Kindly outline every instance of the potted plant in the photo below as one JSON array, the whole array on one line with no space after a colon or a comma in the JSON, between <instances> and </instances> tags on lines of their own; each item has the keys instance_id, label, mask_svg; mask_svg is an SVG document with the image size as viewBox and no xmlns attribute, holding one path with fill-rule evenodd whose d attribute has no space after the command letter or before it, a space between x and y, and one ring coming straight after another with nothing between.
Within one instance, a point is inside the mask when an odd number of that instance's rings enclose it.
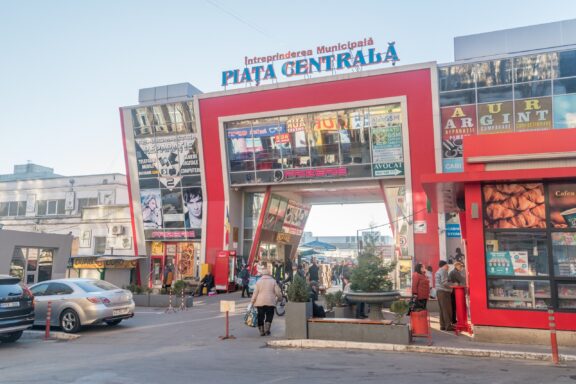
<instances>
[{"instance_id":1,"label":"potted plant","mask_svg":"<svg viewBox=\"0 0 576 384\"><path fill-rule=\"evenodd\" d=\"M395 263L384 263L382 259L376 255L376 246L375 248L376 233L371 232L366 236L365 247L358 257L358 264L352 271L350 279L351 285L350 287L351 291L346 293L346 298L349 302L358 303L366 303L370 304L370 314L369 316L371 320L383 320L382 307L386 304L398 299L401 295L398 291L393 289L393 284L389 274L395 270Z\"/></svg>"},{"instance_id":2,"label":"potted plant","mask_svg":"<svg viewBox=\"0 0 576 384\"><path fill-rule=\"evenodd\" d=\"M151 291L149 287L144 287L134 284L129 285L124 288L132 292L134 301L136 306L145 306L145 307L149 306L150 300L150 295Z\"/></svg>"},{"instance_id":3,"label":"potted plant","mask_svg":"<svg viewBox=\"0 0 576 384\"><path fill-rule=\"evenodd\" d=\"M335 318L352 318L353 316L351 309L347 302L343 292L338 290L337 292L333 293L334 297L334 305L333 309Z\"/></svg>"},{"instance_id":4,"label":"potted plant","mask_svg":"<svg viewBox=\"0 0 576 384\"><path fill-rule=\"evenodd\" d=\"M308 335L308 326L307 321L312 315L312 304L310 301L310 290L305 280L300 275L295 275L292 284L288 287L287 292L288 302L286 306L286 338L291 339L307 339Z\"/></svg>"}]
</instances>

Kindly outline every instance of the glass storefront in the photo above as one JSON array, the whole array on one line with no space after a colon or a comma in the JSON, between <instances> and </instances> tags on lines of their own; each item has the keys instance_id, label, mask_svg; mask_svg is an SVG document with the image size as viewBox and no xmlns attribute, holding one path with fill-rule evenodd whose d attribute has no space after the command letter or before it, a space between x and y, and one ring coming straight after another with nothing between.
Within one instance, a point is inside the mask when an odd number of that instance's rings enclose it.
<instances>
[{"instance_id":1,"label":"glass storefront","mask_svg":"<svg viewBox=\"0 0 576 384\"><path fill-rule=\"evenodd\" d=\"M11 261L10 271L10 275L20 278L21 281L26 284L32 284L43 281L50 280L52 277L52 270L55 250L52 249L25 247L16 247Z\"/></svg>"},{"instance_id":2,"label":"glass storefront","mask_svg":"<svg viewBox=\"0 0 576 384\"><path fill-rule=\"evenodd\" d=\"M576 183L518 183L516 184L487 184L482 187L484 208L485 252L486 271L488 288L488 303L490 308L546 310L550 305L559 310L576 310Z\"/></svg>"},{"instance_id":3,"label":"glass storefront","mask_svg":"<svg viewBox=\"0 0 576 384\"><path fill-rule=\"evenodd\" d=\"M528 55L474 63L458 64L438 67L442 129L442 148L443 172L463 172L462 150L463 136L470 135L543 130L576 127L576 51L564 51Z\"/></svg>"},{"instance_id":4,"label":"glass storefront","mask_svg":"<svg viewBox=\"0 0 576 384\"><path fill-rule=\"evenodd\" d=\"M399 103L380 106L340 110L228 122L225 126L230 183L234 185L253 184L267 184L306 180L316 180L342 178L366 178L391 176L396 177L404 175L404 162L402 146L402 109Z\"/></svg>"}]
</instances>

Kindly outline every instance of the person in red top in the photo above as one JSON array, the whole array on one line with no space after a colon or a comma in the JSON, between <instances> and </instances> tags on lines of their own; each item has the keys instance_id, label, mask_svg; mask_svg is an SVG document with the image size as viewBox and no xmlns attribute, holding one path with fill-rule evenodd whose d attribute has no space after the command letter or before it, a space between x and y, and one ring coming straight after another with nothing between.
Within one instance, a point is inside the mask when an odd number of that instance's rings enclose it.
<instances>
[{"instance_id":1,"label":"person in red top","mask_svg":"<svg viewBox=\"0 0 576 384\"><path fill-rule=\"evenodd\" d=\"M430 291L430 282L426 275L426 269L421 263L417 263L414 269L414 272L412 276L412 294L415 300L415 309L426 309L427 301L429 297Z\"/></svg>"}]
</instances>

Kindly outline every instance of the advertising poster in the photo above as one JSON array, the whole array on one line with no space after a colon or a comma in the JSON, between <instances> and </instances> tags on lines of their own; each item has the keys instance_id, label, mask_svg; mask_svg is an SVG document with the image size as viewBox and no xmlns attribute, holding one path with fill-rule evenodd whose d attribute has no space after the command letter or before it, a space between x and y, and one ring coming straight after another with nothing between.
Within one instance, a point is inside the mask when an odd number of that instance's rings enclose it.
<instances>
[{"instance_id":1,"label":"advertising poster","mask_svg":"<svg viewBox=\"0 0 576 384\"><path fill-rule=\"evenodd\" d=\"M513 132L514 128L513 125L514 120L513 109L513 102L509 101L510 102L502 102L482 104L478 104L478 134L485 134L500 133Z\"/></svg>"},{"instance_id":2,"label":"advertising poster","mask_svg":"<svg viewBox=\"0 0 576 384\"><path fill-rule=\"evenodd\" d=\"M535 98L515 101L515 130L519 131L544 130L552 128L552 97L544 97L542 98Z\"/></svg>"},{"instance_id":3,"label":"advertising poster","mask_svg":"<svg viewBox=\"0 0 576 384\"><path fill-rule=\"evenodd\" d=\"M514 276L528 276L532 274L529 272L528 255L528 251L510 251L509 254L512 261L513 272Z\"/></svg>"},{"instance_id":4,"label":"advertising poster","mask_svg":"<svg viewBox=\"0 0 576 384\"><path fill-rule=\"evenodd\" d=\"M200 176L200 166L198 153L197 142L195 138L191 135L185 135L179 136L185 140L190 140L191 145L187 144L184 144L185 148L183 149L182 158L182 165L180 171L180 175L184 177L187 176Z\"/></svg>"},{"instance_id":5,"label":"advertising poster","mask_svg":"<svg viewBox=\"0 0 576 384\"><path fill-rule=\"evenodd\" d=\"M336 112L324 112L322 113L317 113L315 117L313 129L316 131L333 130L338 130L338 117Z\"/></svg>"},{"instance_id":6,"label":"advertising poster","mask_svg":"<svg viewBox=\"0 0 576 384\"><path fill-rule=\"evenodd\" d=\"M554 128L576 128L576 94L568 95L555 96L553 101L554 121Z\"/></svg>"},{"instance_id":7,"label":"advertising poster","mask_svg":"<svg viewBox=\"0 0 576 384\"><path fill-rule=\"evenodd\" d=\"M402 112L401 105L398 103L395 104L390 104L382 106L374 107L369 108L364 114L365 123L369 124L369 126L373 128L378 127L383 127L402 126Z\"/></svg>"},{"instance_id":8,"label":"advertising poster","mask_svg":"<svg viewBox=\"0 0 576 384\"><path fill-rule=\"evenodd\" d=\"M278 210L280 203L280 198L275 196L271 196L264 222L263 229L269 230L273 230L275 226L278 219Z\"/></svg>"},{"instance_id":9,"label":"advertising poster","mask_svg":"<svg viewBox=\"0 0 576 384\"><path fill-rule=\"evenodd\" d=\"M463 137L469 135L473 135L477 133L476 105L467 105L465 106L458 106L441 108L442 138L442 146L443 172L463 172L463 167L462 157L463 153Z\"/></svg>"},{"instance_id":10,"label":"advertising poster","mask_svg":"<svg viewBox=\"0 0 576 384\"><path fill-rule=\"evenodd\" d=\"M550 212L550 223L553 228L567 228L576 229L576 183L556 183L554 184L549 184L548 189Z\"/></svg>"},{"instance_id":11,"label":"advertising poster","mask_svg":"<svg viewBox=\"0 0 576 384\"><path fill-rule=\"evenodd\" d=\"M179 262L179 266L178 264L180 274L184 277L189 277L194 275L194 244L190 242L183 243L178 243Z\"/></svg>"},{"instance_id":12,"label":"advertising poster","mask_svg":"<svg viewBox=\"0 0 576 384\"><path fill-rule=\"evenodd\" d=\"M399 124L395 126L372 128L372 145L373 167L373 176L398 176L404 174L404 165L402 145L402 128Z\"/></svg>"},{"instance_id":13,"label":"advertising poster","mask_svg":"<svg viewBox=\"0 0 576 384\"><path fill-rule=\"evenodd\" d=\"M302 235L310 210L310 206L303 204L290 200L287 205L282 228L282 232L300 236Z\"/></svg>"},{"instance_id":14,"label":"advertising poster","mask_svg":"<svg viewBox=\"0 0 576 384\"><path fill-rule=\"evenodd\" d=\"M506 252L487 252L487 258L486 263L488 276L513 276L514 274L513 266L511 257L510 252L504 251Z\"/></svg>"},{"instance_id":15,"label":"advertising poster","mask_svg":"<svg viewBox=\"0 0 576 384\"><path fill-rule=\"evenodd\" d=\"M543 184L539 183L527 183L523 184L500 184L484 185L482 190L485 204L485 227L492 229L513 229L536 228L546 228L546 212L544 190Z\"/></svg>"},{"instance_id":16,"label":"advertising poster","mask_svg":"<svg viewBox=\"0 0 576 384\"><path fill-rule=\"evenodd\" d=\"M203 208L203 200L202 189L198 187L185 188L183 193L184 209L184 226L187 228L191 228L199 230L202 226Z\"/></svg>"},{"instance_id":17,"label":"advertising poster","mask_svg":"<svg viewBox=\"0 0 576 384\"><path fill-rule=\"evenodd\" d=\"M164 228L184 228L184 216L182 198L182 193L179 189L172 191L168 189L161 189L162 204L162 208L163 224Z\"/></svg>"},{"instance_id":18,"label":"advertising poster","mask_svg":"<svg viewBox=\"0 0 576 384\"><path fill-rule=\"evenodd\" d=\"M144 229L156 229L161 228L163 224L162 215L162 205L161 194L159 189L153 189L149 190L142 190L140 193L141 202L143 219L144 225Z\"/></svg>"}]
</instances>

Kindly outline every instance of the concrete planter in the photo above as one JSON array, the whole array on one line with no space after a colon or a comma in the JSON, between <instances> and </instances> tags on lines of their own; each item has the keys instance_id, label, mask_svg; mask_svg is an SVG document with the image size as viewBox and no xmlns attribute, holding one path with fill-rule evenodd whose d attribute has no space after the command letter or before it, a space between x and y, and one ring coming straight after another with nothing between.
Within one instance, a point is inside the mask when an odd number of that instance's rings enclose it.
<instances>
[{"instance_id":1,"label":"concrete planter","mask_svg":"<svg viewBox=\"0 0 576 384\"><path fill-rule=\"evenodd\" d=\"M141 295L133 295L136 306L149 307L168 307L169 305L170 295L159 295L155 294L145 295ZM172 306L175 308L179 308L181 304L181 296L172 296ZM187 308L192 307L193 305L193 297L189 296L185 296L185 304Z\"/></svg>"},{"instance_id":2,"label":"concrete planter","mask_svg":"<svg viewBox=\"0 0 576 384\"><path fill-rule=\"evenodd\" d=\"M402 324L373 324L326 322L316 322L312 321L308 323L309 339L359 342L382 343L409 345L410 341L410 333L408 325Z\"/></svg>"},{"instance_id":3,"label":"concrete planter","mask_svg":"<svg viewBox=\"0 0 576 384\"><path fill-rule=\"evenodd\" d=\"M148 294L133 294L133 299L135 303L136 306L149 307L150 305L150 295Z\"/></svg>"},{"instance_id":4,"label":"concrete planter","mask_svg":"<svg viewBox=\"0 0 576 384\"><path fill-rule=\"evenodd\" d=\"M372 320L383 320L382 309L383 307L387 306L389 307L392 302L399 299L400 295L399 291L381 292L360 292L352 291L346 293L346 300L352 303L365 303L370 304L370 309L369 318Z\"/></svg>"},{"instance_id":5,"label":"concrete planter","mask_svg":"<svg viewBox=\"0 0 576 384\"><path fill-rule=\"evenodd\" d=\"M286 318L285 322L286 336L287 339L308 339L308 324L307 320L312 317L312 303L310 302L305 303L289 302L286 305Z\"/></svg>"},{"instance_id":6,"label":"concrete planter","mask_svg":"<svg viewBox=\"0 0 576 384\"><path fill-rule=\"evenodd\" d=\"M340 307L334 307L333 309L335 318L353 318L355 317L353 312L351 306L344 306Z\"/></svg>"}]
</instances>

